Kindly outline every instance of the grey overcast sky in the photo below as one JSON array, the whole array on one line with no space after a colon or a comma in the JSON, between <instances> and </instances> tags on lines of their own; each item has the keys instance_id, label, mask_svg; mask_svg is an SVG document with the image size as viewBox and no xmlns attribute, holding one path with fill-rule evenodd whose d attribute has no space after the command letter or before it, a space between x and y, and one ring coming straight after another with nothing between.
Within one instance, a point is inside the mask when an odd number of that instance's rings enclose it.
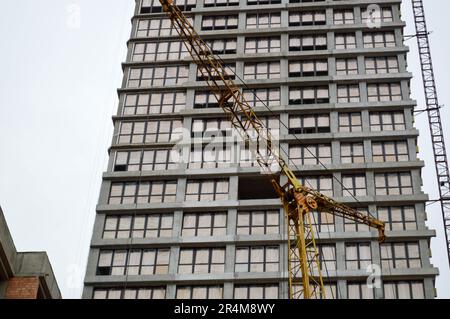
<instances>
[{"instance_id":1,"label":"grey overcast sky","mask_svg":"<svg viewBox=\"0 0 450 319\"><path fill-rule=\"evenodd\" d=\"M112 135L111 116L115 113L118 103L116 90L121 84L122 75L121 64L126 58L126 42L130 34L134 0L2 0L0 15L0 35L3 45L0 55L0 68L3 74L0 87L1 104L0 113L0 201L17 247L21 251L47 251L64 297L77 298L81 297L82 285L102 173L106 169L108 148ZM450 2L443 0L425 0L429 29L433 31L431 38L441 104L445 104L443 115L447 141L450 146L450 92L447 88L450 83L448 16ZM438 237L432 240L433 264L440 268L441 275L437 280L438 297L450 298L450 271L447 263L442 221L439 204L428 207L429 227L437 229ZM426 113L416 117L416 125L421 130L420 157L426 161L427 166L423 171L424 189L433 199L438 197ZM424 101L415 38L407 42L411 49L408 68L415 76L412 85L412 94L422 109ZM408 24L405 34L414 34L414 29L410 0L404 0L403 15Z\"/></svg>"}]
</instances>

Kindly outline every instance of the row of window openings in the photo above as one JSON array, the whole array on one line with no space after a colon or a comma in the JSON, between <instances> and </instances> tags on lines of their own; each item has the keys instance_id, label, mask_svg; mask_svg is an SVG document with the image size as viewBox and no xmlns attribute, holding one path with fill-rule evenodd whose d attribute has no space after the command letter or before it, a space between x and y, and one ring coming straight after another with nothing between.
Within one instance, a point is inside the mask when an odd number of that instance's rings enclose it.
<instances>
[{"instance_id":1,"label":"row of window openings","mask_svg":"<svg viewBox=\"0 0 450 319\"><path fill-rule=\"evenodd\" d=\"M187 66L163 66L161 67L135 68L130 68L127 84L127 88L136 88L169 85L179 85L188 82L188 70ZM250 80L273 79L281 79L280 62L264 62L260 63L245 64L244 69L244 80ZM402 99L400 84L396 83L382 83L380 84L367 84L369 101L398 101ZM289 68L288 77L295 77L328 76L328 70L327 62L294 62L289 64ZM338 102L360 101L359 85L355 84L353 85L337 85L343 91L338 91L338 94L343 94L342 98L338 97ZM209 73L200 69L196 79L198 81L209 81L212 79L218 80L220 76L219 73ZM225 68L225 78L231 79L235 79L235 69L234 65L229 65L230 70ZM344 69L341 74L357 74L349 69ZM328 103L329 99L327 98L321 103Z\"/></svg>"},{"instance_id":2,"label":"row of window openings","mask_svg":"<svg viewBox=\"0 0 450 319\"><path fill-rule=\"evenodd\" d=\"M327 25L326 10L317 10L315 11L307 11L289 12L289 26L300 26ZM246 28L281 27L281 12L274 13L247 13ZM235 29L238 27L238 15L223 16L220 15L216 16L203 16L201 30L212 30ZM336 9L333 14L333 22L335 25L350 24L356 24L354 9L340 10ZM385 7L380 10L380 14L376 21L383 22L393 22L393 13L391 7ZM162 12L162 8L159 0L149 0L154 3L150 5L141 7L141 13L147 13ZM194 0L186 0L179 8L185 11L190 11L196 4ZM363 24L374 20L366 9L362 9L361 19ZM222 0L224 4L229 4L229 2Z\"/></svg>"},{"instance_id":3,"label":"row of window openings","mask_svg":"<svg viewBox=\"0 0 450 319\"><path fill-rule=\"evenodd\" d=\"M166 299L166 287L147 287L145 288L128 288L124 290L120 288L97 288L94 290L93 299ZM242 285L234 284L234 298L239 299L279 299L279 284L251 285ZM177 286L176 295L176 299L219 299L223 298L223 286Z\"/></svg>"},{"instance_id":4,"label":"row of window openings","mask_svg":"<svg viewBox=\"0 0 450 319\"><path fill-rule=\"evenodd\" d=\"M128 95L124 105L124 111L127 115L136 114L158 113L172 111L176 109L180 110L185 108L186 96L184 92L161 92L163 93L143 94L136 95L132 94ZM314 87L290 87L289 92L288 101L289 105L324 104L333 102L330 98L329 90L328 86L318 86ZM401 101L403 97L402 91L400 83L367 83L367 100L369 103L376 102L394 102ZM246 90L242 92L251 107L281 105L279 89L268 89ZM350 85L337 85L337 94L335 103L357 103L361 102L360 86L356 84ZM202 91L198 91L195 96L194 103L194 108L219 107L217 99L212 93ZM128 80L129 85L148 86L158 80L158 86L164 85L161 83L167 83L165 78L159 78L157 79L140 77ZM267 73L251 73L256 77L262 78ZM136 69L141 71L145 69ZM271 67L265 66L266 69Z\"/></svg>"},{"instance_id":5,"label":"row of window openings","mask_svg":"<svg viewBox=\"0 0 450 319\"><path fill-rule=\"evenodd\" d=\"M97 270L97 275L103 276L108 275L140 275L169 274L169 269L170 249L162 248L157 249L131 250L102 250L100 253ZM178 273L185 274L225 273L225 248L184 248L180 250L178 266ZM277 272L279 261L279 246L261 246L257 247L236 247L236 257L235 272Z\"/></svg>"},{"instance_id":6,"label":"row of window openings","mask_svg":"<svg viewBox=\"0 0 450 319\"><path fill-rule=\"evenodd\" d=\"M140 11L141 14L156 13L162 12L162 7L159 0L142 0ZM203 0L203 7L214 7L235 6L239 6L239 0ZM173 2L183 11L190 11L196 7L198 1L194 0L177 0ZM247 5L254 5L277 4L281 4L281 0L246 0ZM289 1L292 3L305 2L300 0L293 0Z\"/></svg>"},{"instance_id":7,"label":"row of window openings","mask_svg":"<svg viewBox=\"0 0 450 319\"><path fill-rule=\"evenodd\" d=\"M165 44L160 47L155 44L148 44L156 50L152 52L151 49L146 49L145 44L141 44L137 50L135 59L138 61L149 61L160 60L166 57L169 59L184 58L187 54L179 42L164 42ZM315 36L290 36L289 41L289 51L301 51L324 50L328 50L327 39L325 35L317 35ZM279 38L270 37L272 38L262 38L248 39L245 43L244 53L257 53L280 52L281 48L281 43ZM210 50L215 54L236 54L237 50L236 39L224 39L222 40L207 40L206 42ZM366 36L363 45L364 48L374 48L395 47L394 35L376 34L378 35ZM335 37L335 49L357 49L356 36L351 34L337 34Z\"/></svg>"},{"instance_id":8,"label":"row of window openings","mask_svg":"<svg viewBox=\"0 0 450 319\"><path fill-rule=\"evenodd\" d=\"M165 143L178 141L182 136L182 120L151 120L143 122L121 122L116 142L118 144L132 144ZM313 114L315 115L290 116L288 123L288 134L306 134L331 133L330 118L330 114ZM402 131L406 130L405 112L371 112L369 115L369 128L371 132L392 131ZM191 128L191 137L195 138L204 137L205 138L220 134L222 136L231 134L233 131L231 124L227 119L194 119ZM340 113L338 131L344 133L351 132L363 132L362 117L361 113ZM274 117L265 117L260 119L267 129L276 134L280 127L278 119Z\"/></svg>"},{"instance_id":9,"label":"row of window openings","mask_svg":"<svg viewBox=\"0 0 450 319\"><path fill-rule=\"evenodd\" d=\"M141 13L157 13L162 12L162 8L161 4L159 0L142 0L141 5ZM210 7L233 6L239 6L241 0L203 0L203 7ZM196 6L199 1L193 0L175 0L174 3L183 11L189 11ZM276 4L280 4L283 2L280 0L247 0L246 3L248 5L257 5ZM392 19L392 9L386 6L380 16L385 19ZM325 0L289 0L289 3L296 3L319 2L325 2ZM363 11L362 15L363 19L370 19L369 14L366 9L361 11ZM339 10L339 12L344 13L353 10ZM348 15L346 19L349 19Z\"/></svg>"},{"instance_id":10,"label":"row of window openings","mask_svg":"<svg viewBox=\"0 0 450 319\"><path fill-rule=\"evenodd\" d=\"M107 239L134 238L157 238L173 236L173 214L168 212L163 214L139 215L108 215L105 219L102 238ZM223 236L227 234L227 212L214 212L212 213L184 213L181 231L181 237L200 237ZM232 232L238 235L275 235L280 233L280 213L276 210L269 210L265 211L238 211L236 229ZM402 206L398 207L377 207L378 218L386 223L386 230L401 231L417 230L417 220L414 206ZM313 228L315 232L334 232L336 228L336 220L340 218L328 213L312 212ZM344 218L344 231L349 232L361 231L370 232L369 227ZM363 208L356 208L363 213L369 211Z\"/></svg>"},{"instance_id":11,"label":"row of window openings","mask_svg":"<svg viewBox=\"0 0 450 319\"><path fill-rule=\"evenodd\" d=\"M163 92L161 93L155 93L127 94L125 100L122 112L123 115L138 115L151 114L174 113L185 109L186 105L186 92ZM288 104L293 105L321 103L330 103L328 88L306 88L296 89L292 88L289 93L289 97ZM266 89L244 90L243 95L244 98L252 108L259 107L272 107L281 105L280 89ZM402 98L400 84L369 84L368 87L369 92L368 97L369 102L379 102L400 101ZM357 103L361 101L359 85L339 85L337 88L337 103ZM215 95L211 93L202 91L197 91L194 97L193 109L206 108L220 108L219 104Z\"/></svg>"},{"instance_id":12,"label":"row of window openings","mask_svg":"<svg viewBox=\"0 0 450 319\"><path fill-rule=\"evenodd\" d=\"M187 56L186 48L179 42L162 42L160 43L140 43L136 44L132 58L133 62L179 60ZM303 61L291 61L288 66L289 72L289 77L296 77L319 76L328 75L328 64L327 60L307 60ZM273 78L280 78L280 62L261 62L259 63L246 63L244 67L244 79ZM365 57L365 68L366 74L375 74L398 73L399 69L398 60L396 56L387 56L383 57ZM246 42L245 51L247 53L255 52L262 53L263 51L274 52L280 52L279 40L269 38ZM354 75L358 74L358 63L356 58L336 59L336 75ZM232 42L224 40L215 40L211 46L214 52L236 53L236 44L235 40ZM155 74L142 74L141 77L147 77L154 76L158 78L162 78L165 68L159 68ZM130 75L130 79L138 78L139 74ZM198 73L197 79L203 78L202 74ZM232 73L231 69L228 73Z\"/></svg>"},{"instance_id":13,"label":"row of window openings","mask_svg":"<svg viewBox=\"0 0 450 319\"><path fill-rule=\"evenodd\" d=\"M303 12L289 12L288 25L289 27L310 26L322 26L327 24L327 21L325 11L317 11L313 12L309 11ZM245 26L246 29L279 28L282 27L281 20L281 12L272 12L270 13L259 13L255 14L251 13L247 14ZM220 15L216 16L203 16L202 20L201 31L220 30L229 30L238 29L238 15L233 15L223 16ZM352 12L335 12L334 17L334 25L351 24L355 24L355 20ZM385 20L384 22L389 22Z\"/></svg>"},{"instance_id":14,"label":"row of window openings","mask_svg":"<svg viewBox=\"0 0 450 319\"><path fill-rule=\"evenodd\" d=\"M182 58L188 55L182 42L178 41L173 41L161 40L157 42L144 43L137 44L134 51L136 55L141 56L136 58L139 61L150 61L162 59L166 57L171 59ZM290 35L288 43L289 51L301 51L324 50L329 49L327 34L309 34L301 36L295 35ZM160 20L140 20L138 24L137 33L137 38L150 37L160 37L168 35L177 35L176 31L171 29L170 20L164 19ZM281 48L281 42L279 37L258 37L256 38L247 38L245 42L245 53L257 53L280 52ZM396 42L395 33L391 31L385 31L383 32L376 32L364 33L362 47L366 49L396 47ZM236 54L237 50L237 42L236 38L226 38L222 39L206 40L204 41L213 54ZM357 49L356 33L334 33L334 48L338 50L347 49ZM143 55L148 55L147 59L143 59Z\"/></svg>"},{"instance_id":15,"label":"row of window openings","mask_svg":"<svg viewBox=\"0 0 450 319\"><path fill-rule=\"evenodd\" d=\"M141 5L141 14L152 13L158 13L162 12L162 8L161 4L159 0L142 0ZM203 0L203 7L211 7L234 6L239 6L241 0ZM199 1L193 0L175 0L174 3L183 11L190 11L196 6ZM276 4L280 4L283 2L280 0L247 0L246 3L248 5L259 5ZM392 21L392 9L386 6L381 14L381 18L386 19L390 19L387 21ZM323 2L326 0L289 0L289 3ZM369 19L367 10L363 9L362 17L364 20ZM344 14L350 10L339 10L339 13ZM348 15L342 17L342 19L351 19Z\"/></svg>"},{"instance_id":16,"label":"row of window openings","mask_svg":"<svg viewBox=\"0 0 450 319\"><path fill-rule=\"evenodd\" d=\"M183 59L189 54L182 42L178 41L163 41L156 42L136 43L134 47L132 61L135 62L177 60ZM281 42L279 37L260 37L256 38L248 38L245 40L244 53L267 53L269 52L276 53L281 51ZM327 49L327 41L326 36L315 35L317 36L290 36L289 41L289 50L294 51L323 50ZM211 52L215 54L236 54L237 50L237 42L236 38L224 38L226 39L205 40L206 45ZM376 58L367 58L366 67L371 73L377 66L381 69L387 69L388 67L394 69L397 67L395 57L388 60L378 57ZM338 40L338 43L344 42L348 43L351 41L342 41ZM341 48L338 45L337 49Z\"/></svg>"},{"instance_id":17,"label":"row of window openings","mask_svg":"<svg viewBox=\"0 0 450 319\"><path fill-rule=\"evenodd\" d=\"M288 27L309 26L322 26L327 24L326 14L325 11L301 11L299 12L289 12L288 23ZM248 29L275 28L282 26L280 12L274 12L270 13L247 13L245 28ZM215 16L202 16L201 31L218 30L225 30L238 29L238 15L228 15L226 16L219 15ZM355 24L355 19L352 11L340 11L334 13L334 19L333 21L335 25L350 24ZM392 22L393 17L389 9L384 9L383 12L384 17L382 22ZM364 15L363 23L370 21Z\"/></svg>"},{"instance_id":18,"label":"row of window openings","mask_svg":"<svg viewBox=\"0 0 450 319\"><path fill-rule=\"evenodd\" d=\"M127 288L94 288L93 299L166 299L166 287L129 287ZM423 281L383 281L383 295L384 299L424 299L425 297ZM272 284L248 284L244 285L240 284L235 284L233 290L233 298L242 300L245 299L279 299L279 283ZM192 286L187 286L179 285L176 289L175 299L223 299L223 285L210 285L204 286L200 285ZM366 282L361 282L347 281L347 299L374 299L375 295L374 288L369 288ZM337 289L337 285L332 283L324 283L327 298L340 298L341 291Z\"/></svg>"},{"instance_id":19,"label":"row of window openings","mask_svg":"<svg viewBox=\"0 0 450 319\"><path fill-rule=\"evenodd\" d=\"M113 205L143 203L172 203L176 201L177 181L143 181L141 182L112 182L109 196L108 203ZM184 200L188 202L203 201L217 201L229 199L229 181L225 179L223 180L188 180ZM398 172L394 173L375 173L375 196L388 196L413 195L414 191L411 172ZM277 197L267 180L261 178L257 188L249 189L246 186L252 182L252 178L243 178L238 189L238 199L244 200L249 199L268 199ZM363 174L356 174L352 175L344 175L342 179L343 185L343 196L367 196L366 176ZM333 176L324 175L317 177L299 177L301 183L319 191L327 196L334 196L333 185Z\"/></svg>"},{"instance_id":20,"label":"row of window openings","mask_svg":"<svg viewBox=\"0 0 450 319\"><path fill-rule=\"evenodd\" d=\"M152 249L110 250L101 250L100 252L96 274L100 276L131 275L163 275L169 273L170 248L165 248ZM212 248L180 248L177 274L194 274L225 273L225 247ZM236 246L234 272L250 272L255 273L279 271L279 246L254 246L244 247ZM399 269L420 268L422 264L420 254L419 243L413 242L406 243L389 243L380 245L381 268L386 269ZM373 263L370 243L360 243L356 244L345 244L345 270L365 270ZM319 259L321 269L337 270L336 249L334 245L318 245ZM299 263L296 259L292 260L294 266Z\"/></svg>"},{"instance_id":21,"label":"row of window openings","mask_svg":"<svg viewBox=\"0 0 450 319\"><path fill-rule=\"evenodd\" d=\"M150 150L128 151L117 151L114 164L114 171L152 171L178 169L182 168L185 164L179 161L180 155L177 151L170 149L152 149ZM229 167L235 163L240 167L252 167L257 165L256 160L249 150L243 147L222 145L216 145L213 147L200 147L192 148L186 158L188 158L187 167L191 169L202 168L220 168ZM299 146L290 144L288 152L288 161L297 166L327 164L333 163L331 144L313 144ZM372 161L376 163L393 162L405 162L410 160L407 141L388 141L386 142L372 142ZM351 143L341 143L340 148L340 163L345 164L367 163L366 159L363 142L355 142Z\"/></svg>"}]
</instances>

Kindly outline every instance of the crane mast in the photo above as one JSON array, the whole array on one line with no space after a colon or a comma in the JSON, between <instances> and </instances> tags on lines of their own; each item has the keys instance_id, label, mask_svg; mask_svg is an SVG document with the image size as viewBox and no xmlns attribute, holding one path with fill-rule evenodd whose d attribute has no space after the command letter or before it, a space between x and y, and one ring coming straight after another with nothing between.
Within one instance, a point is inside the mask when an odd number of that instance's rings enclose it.
<instances>
[{"instance_id":1,"label":"crane mast","mask_svg":"<svg viewBox=\"0 0 450 319\"><path fill-rule=\"evenodd\" d=\"M422 0L412 0L412 4L414 16L419 54L421 65L423 83L430 130L436 171L439 190L440 200L445 230L445 237L447 245L448 260L450 264L450 176L441 117L433 66L427 26L425 16L424 8Z\"/></svg>"},{"instance_id":2,"label":"crane mast","mask_svg":"<svg viewBox=\"0 0 450 319\"><path fill-rule=\"evenodd\" d=\"M272 183L282 202L285 214L287 228L288 252L289 298L294 299L302 298L306 299L326 297L322 272L320 266L320 257L313 230L313 223L311 212L317 210L355 221L378 229L380 242L385 240L385 224L377 219L337 202L315 190L303 186L274 146L271 134L246 100L238 87L227 72L226 67L219 58L215 56L198 34L190 22L172 0L160 0L161 4L198 68L210 90L215 96L220 106L227 115L231 123L246 144L252 143L256 146L254 152L256 160L261 167L273 176ZM276 177L279 173L285 177L286 183L280 183ZM273 169L277 165L277 172Z\"/></svg>"}]
</instances>

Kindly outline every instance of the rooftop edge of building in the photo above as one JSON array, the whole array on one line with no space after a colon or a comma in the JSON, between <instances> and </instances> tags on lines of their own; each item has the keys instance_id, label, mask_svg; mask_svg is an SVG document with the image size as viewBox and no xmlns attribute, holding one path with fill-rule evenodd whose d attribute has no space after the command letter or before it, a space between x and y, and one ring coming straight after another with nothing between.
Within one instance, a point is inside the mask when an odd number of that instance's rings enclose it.
<instances>
[{"instance_id":1,"label":"rooftop edge of building","mask_svg":"<svg viewBox=\"0 0 450 319\"><path fill-rule=\"evenodd\" d=\"M18 278L34 277L39 279L39 291L43 299L61 299L62 297L59 287L48 256L46 252L18 252L15 245L2 210L0 206L0 299L4 298L7 288L9 279Z\"/></svg>"}]
</instances>

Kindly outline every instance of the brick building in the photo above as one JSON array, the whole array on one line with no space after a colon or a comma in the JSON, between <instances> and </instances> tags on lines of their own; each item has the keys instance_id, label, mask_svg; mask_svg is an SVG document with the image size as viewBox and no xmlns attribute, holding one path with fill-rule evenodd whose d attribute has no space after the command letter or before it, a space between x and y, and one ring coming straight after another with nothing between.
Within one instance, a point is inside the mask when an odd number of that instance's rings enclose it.
<instances>
[{"instance_id":1,"label":"brick building","mask_svg":"<svg viewBox=\"0 0 450 319\"><path fill-rule=\"evenodd\" d=\"M17 252L1 208L0 209L0 299L61 299L61 294L57 282L47 255L45 252Z\"/></svg>"}]
</instances>

